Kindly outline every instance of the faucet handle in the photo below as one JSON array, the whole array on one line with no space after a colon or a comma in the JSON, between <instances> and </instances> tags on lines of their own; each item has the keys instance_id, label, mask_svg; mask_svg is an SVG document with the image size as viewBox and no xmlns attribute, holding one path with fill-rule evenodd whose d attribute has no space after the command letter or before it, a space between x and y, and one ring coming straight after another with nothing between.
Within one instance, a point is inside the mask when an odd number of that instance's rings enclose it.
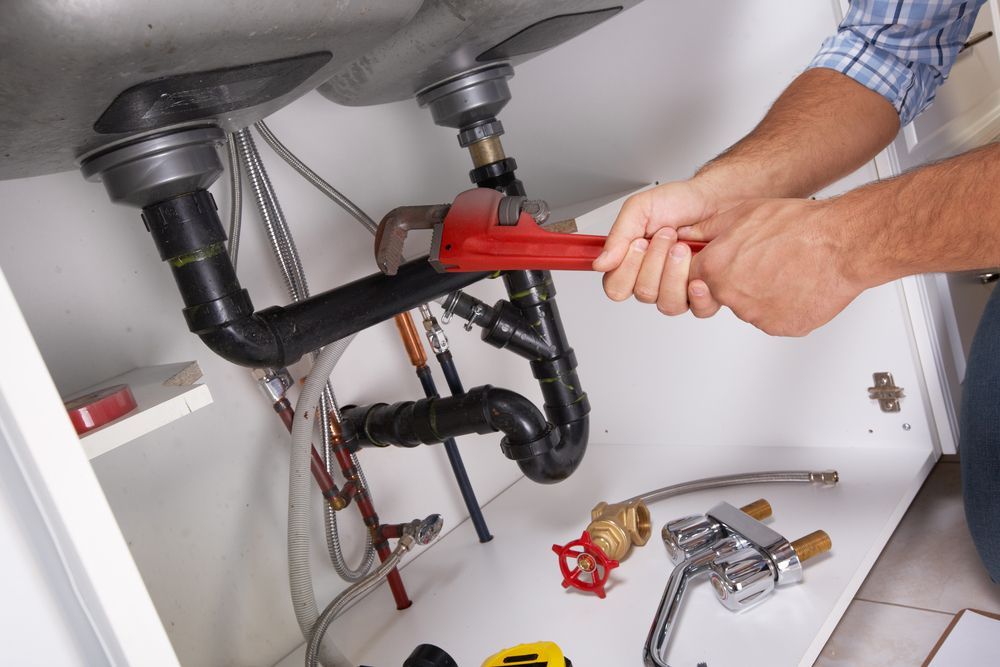
<instances>
[{"instance_id":1,"label":"faucet handle","mask_svg":"<svg viewBox=\"0 0 1000 667\"><path fill-rule=\"evenodd\" d=\"M663 527L661 535L671 562L676 565L688 559L691 555L715 544L721 538L721 525L704 514L681 517L669 522Z\"/></svg>"},{"instance_id":2,"label":"faucet handle","mask_svg":"<svg viewBox=\"0 0 1000 667\"><path fill-rule=\"evenodd\" d=\"M720 602L730 611L740 611L750 608L763 601L774 589L777 578L777 573L773 562L759 550L753 546L747 546L731 554L717 559L710 566L711 571L710 578L713 589Z\"/></svg>"},{"instance_id":3,"label":"faucet handle","mask_svg":"<svg viewBox=\"0 0 1000 667\"><path fill-rule=\"evenodd\" d=\"M728 533L719 522L704 514L687 516L668 522L662 530L661 535L672 563L676 565L686 560L695 554L713 545ZM772 516L772 507L766 499L759 499L740 508L742 512L759 521Z\"/></svg>"},{"instance_id":4,"label":"faucet handle","mask_svg":"<svg viewBox=\"0 0 1000 667\"><path fill-rule=\"evenodd\" d=\"M753 607L766 599L776 586L784 582L778 567L770 554L766 554L758 545L745 543L743 547L726 554L719 554L710 566L710 580L717 597L724 606L732 611L740 611ZM789 544L800 564L831 549L832 543L826 531L817 530Z\"/></svg>"}]
</instances>

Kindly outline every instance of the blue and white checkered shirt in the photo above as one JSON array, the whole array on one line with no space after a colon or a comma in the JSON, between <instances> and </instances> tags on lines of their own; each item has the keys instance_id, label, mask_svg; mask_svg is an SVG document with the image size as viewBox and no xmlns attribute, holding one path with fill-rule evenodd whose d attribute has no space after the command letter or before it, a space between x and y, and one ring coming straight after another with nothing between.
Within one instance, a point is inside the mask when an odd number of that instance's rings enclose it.
<instances>
[{"instance_id":1,"label":"blue and white checkered shirt","mask_svg":"<svg viewBox=\"0 0 1000 667\"><path fill-rule=\"evenodd\" d=\"M847 75L886 98L899 113L901 125L908 124L933 101L937 88L946 78L959 51L971 32L977 13L986 0L851 0L849 8L836 34L826 40L809 66L833 69Z\"/></svg>"}]
</instances>

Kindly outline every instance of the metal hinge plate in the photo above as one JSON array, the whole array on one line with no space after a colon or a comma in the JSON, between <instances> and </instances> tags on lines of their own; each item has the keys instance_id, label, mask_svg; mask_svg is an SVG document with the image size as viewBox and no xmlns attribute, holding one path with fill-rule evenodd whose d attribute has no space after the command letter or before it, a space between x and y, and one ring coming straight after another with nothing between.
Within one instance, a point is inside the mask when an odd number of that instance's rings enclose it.
<instances>
[{"instance_id":1,"label":"metal hinge plate","mask_svg":"<svg viewBox=\"0 0 1000 667\"><path fill-rule=\"evenodd\" d=\"M881 411L888 413L900 412L900 408L901 399L905 396L903 387L896 387L892 374L888 372L877 372L873 374L874 386L868 388L869 397L873 400L877 400L879 404Z\"/></svg>"}]
</instances>

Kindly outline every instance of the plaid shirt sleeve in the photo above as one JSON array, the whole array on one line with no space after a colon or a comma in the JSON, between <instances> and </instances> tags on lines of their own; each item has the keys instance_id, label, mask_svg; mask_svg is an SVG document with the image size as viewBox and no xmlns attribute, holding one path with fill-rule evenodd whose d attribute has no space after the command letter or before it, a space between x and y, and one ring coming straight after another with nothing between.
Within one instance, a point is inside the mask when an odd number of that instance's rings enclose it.
<instances>
[{"instance_id":1,"label":"plaid shirt sleeve","mask_svg":"<svg viewBox=\"0 0 1000 667\"><path fill-rule=\"evenodd\" d=\"M849 8L836 34L826 40L809 66L827 68L839 71L886 98L899 113L901 125L908 124L933 101L937 89L946 78L959 51L971 32L976 16L986 0L851 0Z\"/></svg>"}]
</instances>

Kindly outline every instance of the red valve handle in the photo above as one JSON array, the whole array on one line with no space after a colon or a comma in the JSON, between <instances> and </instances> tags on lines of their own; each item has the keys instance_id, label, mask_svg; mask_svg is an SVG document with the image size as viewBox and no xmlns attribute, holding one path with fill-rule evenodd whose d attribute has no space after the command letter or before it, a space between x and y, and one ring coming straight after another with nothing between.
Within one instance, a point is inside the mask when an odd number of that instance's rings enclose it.
<instances>
[{"instance_id":1,"label":"red valve handle","mask_svg":"<svg viewBox=\"0 0 1000 667\"><path fill-rule=\"evenodd\" d=\"M559 565L563 578L562 586L566 588L573 587L582 591L593 592L601 599L606 597L605 587L611 570L619 566L619 561L608 558L604 551L592 542L589 534L585 530L580 538L563 545L554 544L551 549L559 557Z\"/></svg>"}]
</instances>

